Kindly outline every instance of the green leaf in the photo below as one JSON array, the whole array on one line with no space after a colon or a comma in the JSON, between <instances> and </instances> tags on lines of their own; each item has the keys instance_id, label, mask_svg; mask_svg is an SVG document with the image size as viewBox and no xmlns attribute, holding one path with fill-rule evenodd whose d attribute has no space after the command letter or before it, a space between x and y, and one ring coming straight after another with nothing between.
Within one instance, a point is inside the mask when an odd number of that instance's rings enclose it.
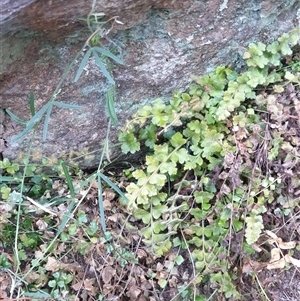
<instances>
[{"instance_id":1,"label":"green leaf","mask_svg":"<svg viewBox=\"0 0 300 301\"><path fill-rule=\"evenodd\" d=\"M53 105L63 108L70 109L82 109L83 107L83 106L72 104L65 103L63 102L53 101Z\"/></svg>"},{"instance_id":2,"label":"green leaf","mask_svg":"<svg viewBox=\"0 0 300 301\"><path fill-rule=\"evenodd\" d=\"M195 191L194 194L195 199L196 203L204 205L205 204L209 204L210 201L214 198L214 194L209 192L203 191Z\"/></svg>"},{"instance_id":3,"label":"green leaf","mask_svg":"<svg viewBox=\"0 0 300 301\"><path fill-rule=\"evenodd\" d=\"M171 145L175 148L179 147L185 144L187 140L183 138L182 134L179 132L178 132L174 134L170 140Z\"/></svg>"},{"instance_id":4,"label":"green leaf","mask_svg":"<svg viewBox=\"0 0 300 301\"><path fill-rule=\"evenodd\" d=\"M57 284L56 280L51 280L48 282L48 286L52 288L55 288Z\"/></svg>"},{"instance_id":5,"label":"green leaf","mask_svg":"<svg viewBox=\"0 0 300 301\"><path fill-rule=\"evenodd\" d=\"M101 59L98 55L97 52L93 49L92 48L92 52L94 56L96 62L98 66L104 75L108 80L110 84L115 85L115 82L111 75L108 71Z\"/></svg>"},{"instance_id":6,"label":"green leaf","mask_svg":"<svg viewBox=\"0 0 300 301\"><path fill-rule=\"evenodd\" d=\"M114 90L113 88L109 88L106 94L106 104L108 113L111 120L114 126L117 127L118 123L118 119L115 111L114 98Z\"/></svg>"},{"instance_id":7,"label":"green leaf","mask_svg":"<svg viewBox=\"0 0 300 301\"><path fill-rule=\"evenodd\" d=\"M262 216L260 215L253 215L255 214L252 215L245 218L246 223L246 227L245 234L247 244L251 245L257 241L261 233L261 230L264 228Z\"/></svg>"},{"instance_id":8,"label":"green leaf","mask_svg":"<svg viewBox=\"0 0 300 301\"><path fill-rule=\"evenodd\" d=\"M29 102L31 115L34 116L35 114L35 110L34 99L34 95L33 91L30 91Z\"/></svg>"},{"instance_id":9,"label":"green leaf","mask_svg":"<svg viewBox=\"0 0 300 301\"><path fill-rule=\"evenodd\" d=\"M273 54L277 54L279 49L279 45L278 41L275 41L273 42L267 46L267 51L268 51Z\"/></svg>"},{"instance_id":10,"label":"green leaf","mask_svg":"<svg viewBox=\"0 0 300 301\"><path fill-rule=\"evenodd\" d=\"M49 101L49 102L42 107L26 124L26 128L20 133L11 140L12 143L14 143L25 136L35 125L46 111L52 106L52 102Z\"/></svg>"},{"instance_id":11,"label":"green leaf","mask_svg":"<svg viewBox=\"0 0 300 301\"><path fill-rule=\"evenodd\" d=\"M160 278L158 279L158 283L161 288L165 288L168 282L166 279Z\"/></svg>"},{"instance_id":12,"label":"green leaf","mask_svg":"<svg viewBox=\"0 0 300 301\"><path fill-rule=\"evenodd\" d=\"M284 56L289 55L291 55L293 52L288 43L289 42L285 42L280 45L281 52Z\"/></svg>"},{"instance_id":13,"label":"green leaf","mask_svg":"<svg viewBox=\"0 0 300 301\"><path fill-rule=\"evenodd\" d=\"M47 136L49 121L53 106L51 106L53 105L49 106L44 122L43 133L43 141L45 141Z\"/></svg>"},{"instance_id":14,"label":"green leaf","mask_svg":"<svg viewBox=\"0 0 300 301\"><path fill-rule=\"evenodd\" d=\"M181 265L185 260L181 255L177 255L175 258L175 261L177 265Z\"/></svg>"},{"instance_id":15,"label":"green leaf","mask_svg":"<svg viewBox=\"0 0 300 301\"><path fill-rule=\"evenodd\" d=\"M162 213L167 211L168 207L166 205L162 205L160 204L152 208L152 216L156 219L158 219L162 214Z\"/></svg>"},{"instance_id":16,"label":"green leaf","mask_svg":"<svg viewBox=\"0 0 300 301\"><path fill-rule=\"evenodd\" d=\"M135 210L133 214L134 214L135 217L142 220L144 224L149 224L151 219L151 214L147 211L143 209L139 208Z\"/></svg>"},{"instance_id":17,"label":"green leaf","mask_svg":"<svg viewBox=\"0 0 300 301\"><path fill-rule=\"evenodd\" d=\"M73 182L70 175L66 165L64 161L61 160L61 163L60 163L64 173L65 177L67 181L68 187L72 198L75 199L75 190L73 184Z\"/></svg>"},{"instance_id":18,"label":"green leaf","mask_svg":"<svg viewBox=\"0 0 300 301\"><path fill-rule=\"evenodd\" d=\"M154 233L157 234L165 230L168 227L165 224L164 225L162 220L159 220L151 223L151 228L152 228Z\"/></svg>"},{"instance_id":19,"label":"green leaf","mask_svg":"<svg viewBox=\"0 0 300 301\"><path fill-rule=\"evenodd\" d=\"M94 50L112 59L116 62L120 64L123 64L122 60L121 60L116 56L109 51L103 48L97 47L93 47Z\"/></svg>"},{"instance_id":20,"label":"green leaf","mask_svg":"<svg viewBox=\"0 0 300 301\"><path fill-rule=\"evenodd\" d=\"M89 58L92 51L92 48L89 48L86 52L80 64L77 72L75 77L73 81L74 83L77 82L83 71L85 66L86 66L87 63Z\"/></svg>"},{"instance_id":21,"label":"green leaf","mask_svg":"<svg viewBox=\"0 0 300 301\"><path fill-rule=\"evenodd\" d=\"M156 133L157 129L157 128L154 124L150 123L152 124L146 126L146 127L141 129L139 134L139 138L145 140L145 145L149 147L149 148L153 148L157 139Z\"/></svg>"},{"instance_id":22,"label":"green leaf","mask_svg":"<svg viewBox=\"0 0 300 301\"><path fill-rule=\"evenodd\" d=\"M246 51L245 53L244 51L243 58L244 59L246 60L251 58L252 56L250 52L249 51Z\"/></svg>"},{"instance_id":23,"label":"green leaf","mask_svg":"<svg viewBox=\"0 0 300 301\"><path fill-rule=\"evenodd\" d=\"M97 172L97 175L103 180L116 192L126 201L127 201L127 199L125 195L116 184L107 177L102 173L101 172Z\"/></svg>"},{"instance_id":24,"label":"green leaf","mask_svg":"<svg viewBox=\"0 0 300 301\"><path fill-rule=\"evenodd\" d=\"M181 148L175 152L173 152L170 158L171 161L175 163L185 164L183 163L187 161L188 161L189 157L188 152L186 148Z\"/></svg>"},{"instance_id":25,"label":"green leaf","mask_svg":"<svg viewBox=\"0 0 300 301\"><path fill-rule=\"evenodd\" d=\"M165 185L167 178L164 174L155 174L152 176L150 176L149 181L150 184L154 184L158 186L163 187Z\"/></svg>"},{"instance_id":26,"label":"green leaf","mask_svg":"<svg viewBox=\"0 0 300 301\"><path fill-rule=\"evenodd\" d=\"M289 71L286 71L284 78L291 82L295 83L299 83L300 79L299 81L299 77L293 74Z\"/></svg>"},{"instance_id":27,"label":"green leaf","mask_svg":"<svg viewBox=\"0 0 300 301\"><path fill-rule=\"evenodd\" d=\"M162 164L161 162L160 168L160 172L163 173L168 173L170 175L176 175L177 173L177 168L175 163L173 162L163 162Z\"/></svg>"},{"instance_id":28,"label":"green leaf","mask_svg":"<svg viewBox=\"0 0 300 301\"><path fill-rule=\"evenodd\" d=\"M292 46L294 46L298 44L300 36L300 32L299 28L294 29L292 32L291 32L289 36L289 40Z\"/></svg>"},{"instance_id":29,"label":"green leaf","mask_svg":"<svg viewBox=\"0 0 300 301\"><path fill-rule=\"evenodd\" d=\"M164 254L169 251L172 246L172 242L171 244L170 240L167 240L159 244L153 245L153 249L154 253L158 256L162 256Z\"/></svg>"},{"instance_id":30,"label":"green leaf","mask_svg":"<svg viewBox=\"0 0 300 301\"><path fill-rule=\"evenodd\" d=\"M256 43L258 44L250 43L248 47L250 52L251 52L251 54L258 56L262 56L264 51L265 51L266 47L266 45L260 42Z\"/></svg>"},{"instance_id":31,"label":"green leaf","mask_svg":"<svg viewBox=\"0 0 300 301\"><path fill-rule=\"evenodd\" d=\"M5 110L7 113L15 122L25 125L27 124L27 121L23 120L22 120L19 118L8 109Z\"/></svg>"},{"instance_id":32,"label":"green leaf","mask_svg":"<svg viewBox=\"0 0 300 301\"><path fill-rule=\"evenodd\" d=\"M140 150L140 144L137 140L133 133L122 132L120 133L119 134L119 141L122 142L121 146L122 152L126 154L130 152L132 154Z\"/></svg>"}]
</instances>

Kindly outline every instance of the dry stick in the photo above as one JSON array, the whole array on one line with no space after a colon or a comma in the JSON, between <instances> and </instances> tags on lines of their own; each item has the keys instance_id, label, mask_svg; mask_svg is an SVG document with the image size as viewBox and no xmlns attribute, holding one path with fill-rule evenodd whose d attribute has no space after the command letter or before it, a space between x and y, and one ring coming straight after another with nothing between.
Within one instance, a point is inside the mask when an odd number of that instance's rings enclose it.
<instances>
[{"instance_id":1,"label":"dry stick","mask_svg":"<svg viewBox=\"0 0 300 301\"><path fill-rule=\"evenodd\" d=\"M135 263L133 263L131 267L130 272L128 277L128 281L126 283L124 288L120 294L119 294L118 298L120 298L127 288L128 287L128 283L130 279L131 275L133 271L133 269L135 265ZM140 238L137 245L136 249L135 254L136 255L138 249L141 242L141 236Z\"/></svg>"},{"instance_id":2,"label":"dry stick","mask_svg":"<svg viewBox=\"0 0 300 301\"><path fill-rule=\"evenodd\" d=\"M87 270L89 266L90 265L86 266L83 277L83 281L82 279L80 287L78 290L77 295L76 293L76 298L80 299L78 297L79 293L82 288L86 274L87 274Z\"/></svg>"}]
</instances>

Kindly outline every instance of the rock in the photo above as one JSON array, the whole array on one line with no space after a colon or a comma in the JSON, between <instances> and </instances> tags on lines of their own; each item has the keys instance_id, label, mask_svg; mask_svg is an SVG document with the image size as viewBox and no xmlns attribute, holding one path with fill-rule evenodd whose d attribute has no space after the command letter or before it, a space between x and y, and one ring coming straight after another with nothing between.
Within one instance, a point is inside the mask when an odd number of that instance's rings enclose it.
<instances>
[{"instance_id":1,"label":"rock","mask_svg":"<svg viewBox=\"0 0 300 301\"><path fill-rule=\"evenodd\" d=\"M124 61L124 65L113 64L113 73L117 91L115 104L120 126L142 105L150 102L159 97L167 100L174 90L184 90L192 80L190 76L205 74L221 64L231 64L238 68L243 68L242 53L244 48L251 42L259 41L268 42L299 25L300 1L292 0L284 3L280 0L251 1L247 0L176 1L142 0L102 0L97 2L96 12L105 12L107 18L117 16L124 25L115 23L113 28L102 42L100 46L110 50ZM79 17L84 17L89 13L92 1L29 1L27 6L0 20L5 32L10 28L14 29L27 28L3 37L3 53L2 62L9 62L2 70L0 91L1 99L0 107L10 110L21 119L30 120L29 97L30 91L34 91L36 110L42 108L49 100L64 71L80 49L90 34L83 26L75 22ZM91 58L77 84L72 83L81 60L82 56L66 79L56 100L83 106L82 110L72 110L54 107L51 114L46 142L42 140L43 118L40 123L31 145L33 159L38 160L42 157L64 158L78 162L82 168L94 168L98 163L102 147L107 131L107 113L105 107L105 94L110 84ZM1 138L6 141L2 156L12 159L22 158L29 150L32 134L25 136L23 140L12 144L12 138L22 131L25 127L11 120L5 113L4 130ZM119 152L116 143L116 129L111 130L109 146L115 155ZM15 1L4 0L9 5ZM111 21L105 29L110 29Z\"/></svg>"}]
</instances>

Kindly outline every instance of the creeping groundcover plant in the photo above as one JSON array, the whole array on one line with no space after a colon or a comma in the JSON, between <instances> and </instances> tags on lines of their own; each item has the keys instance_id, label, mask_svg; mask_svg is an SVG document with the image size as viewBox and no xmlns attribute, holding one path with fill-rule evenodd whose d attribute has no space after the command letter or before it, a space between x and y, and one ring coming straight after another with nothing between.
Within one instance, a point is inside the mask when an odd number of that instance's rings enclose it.
<instances>
[{"instance_id":1,"label":"creeping groundcover plant","mask_svg":"<svg viewBox=\"0 0 300 301\"><path fill-rule=\"evenodd\" d=\"M123 153L134 153L139 151L145 156L141 166L136 166L127 171L132 177L126 189L129 209L132 215L141 222L140 231L143 241L156 256L163 256L176 247L188 251L188 261L192 264L194 278L190 283L195 285L194 300L203 300L200 288L208 285L211 293L224 294L225 298L241 299L236 283L237 277L234 267L235 261L242 254L253 254L256 244L266 226L272 229L272 225L265 225L263 216L268 209L278 216L293 215L293 207L287 206L287 194L293 199L300 187L299 174L299 122L300 102L299 98L300 66L295 49L299 41L300 30L296 29L268 45L262 43L250 44L243 54L248 68L240 74L223 65L210 74L197 78L186 93L177 92L167 104L159 99L148 105L142 107L127 124L125 128L119 135Z\"/></svg>"},{"instance_id":2,"label":"creeping groundcover plant","mask_svg":"<svg viewBox=\"0 0 300 301\"><path fill-rule=\"evenodd\" d=\"M118 135L122 151L139 159L129 163L126 170L118 169L119 159L105 161L105 150L109 147L107 138L97 171L89 175L75 166L58 158L44 158L40 164L31 161L33 149L28 149L28 155L20 162L12 162L5 157L0 164L0 300L131 300L138 301L275 300L269 297L268 285L261 282L260 276L274 269L284 269L289 272L291 267L300 268L297 222L299 212L300 128L300 53L299 49L300 31L299 27L268 45L259 42L244 49L245 69L239 73L226 66L218 66L213 73L195 78L187 91L175 93L167 103L157 98L152 104L141 107ZM106 95L106 102L110 123L116 127L118 119L114 107L115 84L107 63L109 59L122 63L115 55L98 45L100 29L109 21L99 24L97 14L90 14L88 18L94 17L98 27L90 36L78 56L83 56L74 80L78 81L84 67L92 55L111 86ZM31 121L23 122L26 126L19 138L36 128L37 122L44 116L44 138L46 138L49 117L53 106L80 109L55 100L60 86L61 80L49 103L39 111L35 112L33 92L30 96Z\"/></svg>"}]
</instances>

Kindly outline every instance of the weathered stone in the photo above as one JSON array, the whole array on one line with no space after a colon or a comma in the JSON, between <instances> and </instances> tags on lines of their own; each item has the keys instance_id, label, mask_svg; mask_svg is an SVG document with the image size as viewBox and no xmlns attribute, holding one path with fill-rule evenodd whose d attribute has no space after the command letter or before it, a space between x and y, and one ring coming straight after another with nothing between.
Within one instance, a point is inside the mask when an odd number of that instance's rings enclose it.
<instances>
[{"instance_id":1,"label":"weathered stone","mask_svg":"<svg viewBox=\"0 0 300 301\"><path fill-rule=\"evenodd\" d=\"M114 66L113 71L117 91L116 108L121 126L138 107L158 97L167 99L174 90L185 89L191 80L191 76L204 74L220 64L232 64L238 68L242 67L241 55L245 46L254 41L270 41L294 27L299 26L300 4L297 0L283 2L279 0L258 1L254 0L168 1L131 0L123 1L103 0L97 1L99 10L106 13L107 17L119 15L119 20L125 24L117 26L108 36L108 40L103 40L102 46L115 51L124 61L124 66ZM31 117L28 103L30 91L34 91L37 109L41 108L50 98L64 70L84 43L89 34L85 29L77 28L69 31L62 27L89 12L91 5L86 1L67 1L75 7L58 11L55 19L51 21L51 7L60 8L55 4L66 5L66 1L40 1L31 4L31 14L23 12L23 24L9 23L14 25L39 29L55 28L59 30L33 35L31 31L26 31L10 36L8 44L18 48L18 41L23 41L24 49L22 58L13 53L19 60L7 67L0 86L1 100L1 107L8 109L21 118L27 120ZM77 67L73 68L56 100L84 106L83 110L70 110L54 107L51 115L46 143L41 140L42 122L39 127L32 143L33 157L37 160L40 156L71 157L80 156L87 152L88 156L77 158L83 168L93 167L97 165L101 148L101 142L106 138L107 115L105 111L105 93L109 86L106 79L91 59L77 84L71 84L81 60L78 60ZM3 156L13 159L28 151L31 134L22 141L12 144L11 139L25 127L12 122L6 114L3 137L7 146L3 152ZM110 134L111 145L116 142L115 129ZM44 10L38 8L41 3L48 3ZM32 11L39 12L39 23ZM23 34L29 34L28 40ZM81 8L79 3L86 3Z\"/></svg>"}]
</instances>

